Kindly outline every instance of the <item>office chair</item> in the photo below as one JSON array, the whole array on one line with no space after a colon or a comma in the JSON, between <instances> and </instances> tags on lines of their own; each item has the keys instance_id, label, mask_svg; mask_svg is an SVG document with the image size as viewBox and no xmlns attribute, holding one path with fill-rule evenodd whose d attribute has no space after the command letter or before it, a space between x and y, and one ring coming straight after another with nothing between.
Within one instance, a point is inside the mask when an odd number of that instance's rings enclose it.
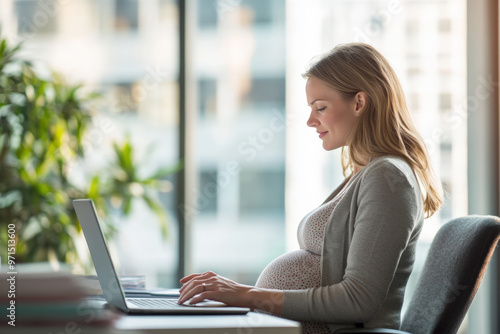
<instances>
[{"instance_id":1,"label":"office chair","mask_svg":"<svg viewBox=\"0 0 500 334\"><path fill-rule=\"evenodd\" d=\"M491 257L500 238L500 218L493 216L482 216L472 215L451 220L440 228L432 243L412 298L402 321L400 330L386 329L345 329L335 332L340 334L355 333L422 334L438 333L445 334L457 332L470 305L477 291Z\"/></svg>"}]
</instances>

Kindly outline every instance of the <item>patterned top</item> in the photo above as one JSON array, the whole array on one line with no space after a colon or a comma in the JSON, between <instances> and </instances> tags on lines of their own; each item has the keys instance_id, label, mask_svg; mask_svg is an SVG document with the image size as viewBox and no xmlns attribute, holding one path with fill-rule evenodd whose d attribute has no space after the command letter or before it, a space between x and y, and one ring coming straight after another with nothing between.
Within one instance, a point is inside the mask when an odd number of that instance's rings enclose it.
<instances>
[{"instance_id":1,"label":"patterned top","mask_svg":"<svg viewBox=\"0 0 500 334\"><path fill-rule=\"evenodd\" d=\"M321 256L323 245L325 228L328 220L335 207L345 193L349 185L351 180L349 180L342 190L330 201L323 204L311 212L303 218L298 228L297 235L300 248L299 250L289 252L273 260L262 272L257 281L256 286L262 288L285 290L289 290L306 289L321 286ZM302 322L302 333L331 333L326 324Z\"/></svg>"}]
</instances>

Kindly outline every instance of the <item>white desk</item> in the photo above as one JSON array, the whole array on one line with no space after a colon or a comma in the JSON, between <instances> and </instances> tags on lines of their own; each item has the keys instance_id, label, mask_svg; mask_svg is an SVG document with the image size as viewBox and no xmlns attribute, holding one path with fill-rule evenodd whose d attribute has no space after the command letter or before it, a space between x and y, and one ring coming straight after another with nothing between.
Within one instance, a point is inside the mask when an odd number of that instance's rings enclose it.
<instances>
[{"instance_id":1,"label":"white desk","mask_svg":"<svg viewBox=\"0 0 500 334\"><path fill-rule=\"evenodd\" d=\"M0 327L1 334L38 334L42 333L59 334L156 334L163 333L168 334L172 333L189 334L290 334L301 334L300 323L260 313L250 312L246 315L237 315L213 316L209 315L169 316L156 315L152 316L148 315L125 315L118 319L113 327L90 327L73 324L46 327L44 326L28 327L16 326L15 328L8 326L4 326Z\"/></svg>"},{"instance_id":2,"label":"white desk","mask_svg":"<svg viewBox=\"0 0 500 334\"><path fill-rule=\"evenodd\" d=\"M213 334L217 333L226 334L301 334L300 323L260 313L250 312L246 315L240 316L241 315L209 316L204 315L192 316L146 316L142 315L136 316L125 316L118 320L115 326L119 333L127 331L137 331L141 333L183 333L187 334L196 333Z\"/></svg>"}]
</instances>

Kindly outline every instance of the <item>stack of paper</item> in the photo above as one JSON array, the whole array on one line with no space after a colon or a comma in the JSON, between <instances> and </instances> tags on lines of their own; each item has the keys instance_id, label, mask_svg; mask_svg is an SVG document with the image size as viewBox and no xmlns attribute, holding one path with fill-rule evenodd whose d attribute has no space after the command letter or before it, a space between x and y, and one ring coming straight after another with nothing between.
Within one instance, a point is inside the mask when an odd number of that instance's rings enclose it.
<instances>
[{"instance_id":1,"label":"stack of paper","mask_svg":"<svg viewBox=\"0 0 500 334\"><path fill-rule=\"evenodd\" d=\"M145 290L145 276L141 275L130 275L126 276L118 276L123 289L126 291L136 290L141 291ZM80 285L84 287L90 295L101 295L103 294L100 283L96 275L79 275L81 276L76 276L78 280Z\"/></svg>"},{"instance_id":2,"label":"stack of paper","mask_svg":"<svg viewBox=\"0 0 500 334\"><path fill-rule=\"evenodd\" d=\"M79 282L76 276L66 273L14 273L0 274L0 326L8 326L15 327L27 325L51 325L78 326L85 325L94 326L110 325L116 317L109 311L104 311L101 306L87 299L88 292Z\"/></svg>"}]
</instances>

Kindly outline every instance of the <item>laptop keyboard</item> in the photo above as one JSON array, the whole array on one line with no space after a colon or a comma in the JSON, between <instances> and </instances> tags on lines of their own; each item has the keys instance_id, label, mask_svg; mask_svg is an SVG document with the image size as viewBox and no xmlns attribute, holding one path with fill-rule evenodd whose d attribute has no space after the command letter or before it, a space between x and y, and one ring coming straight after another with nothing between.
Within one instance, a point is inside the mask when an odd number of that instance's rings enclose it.
<instances>
[{"instance_id":1,"label":"laptop keyboard","mask_svg":"<svg viewBox=\"0 0 500 334\"><path fill-rule=\"evenodd\" d=\"M141 308L154 309L162 309L169 308L167 309L185 307L183 306L178 304L176 299L171 299L149 298L127 298L128 302L132 303Z\"/></svg>"}]
</instances>

